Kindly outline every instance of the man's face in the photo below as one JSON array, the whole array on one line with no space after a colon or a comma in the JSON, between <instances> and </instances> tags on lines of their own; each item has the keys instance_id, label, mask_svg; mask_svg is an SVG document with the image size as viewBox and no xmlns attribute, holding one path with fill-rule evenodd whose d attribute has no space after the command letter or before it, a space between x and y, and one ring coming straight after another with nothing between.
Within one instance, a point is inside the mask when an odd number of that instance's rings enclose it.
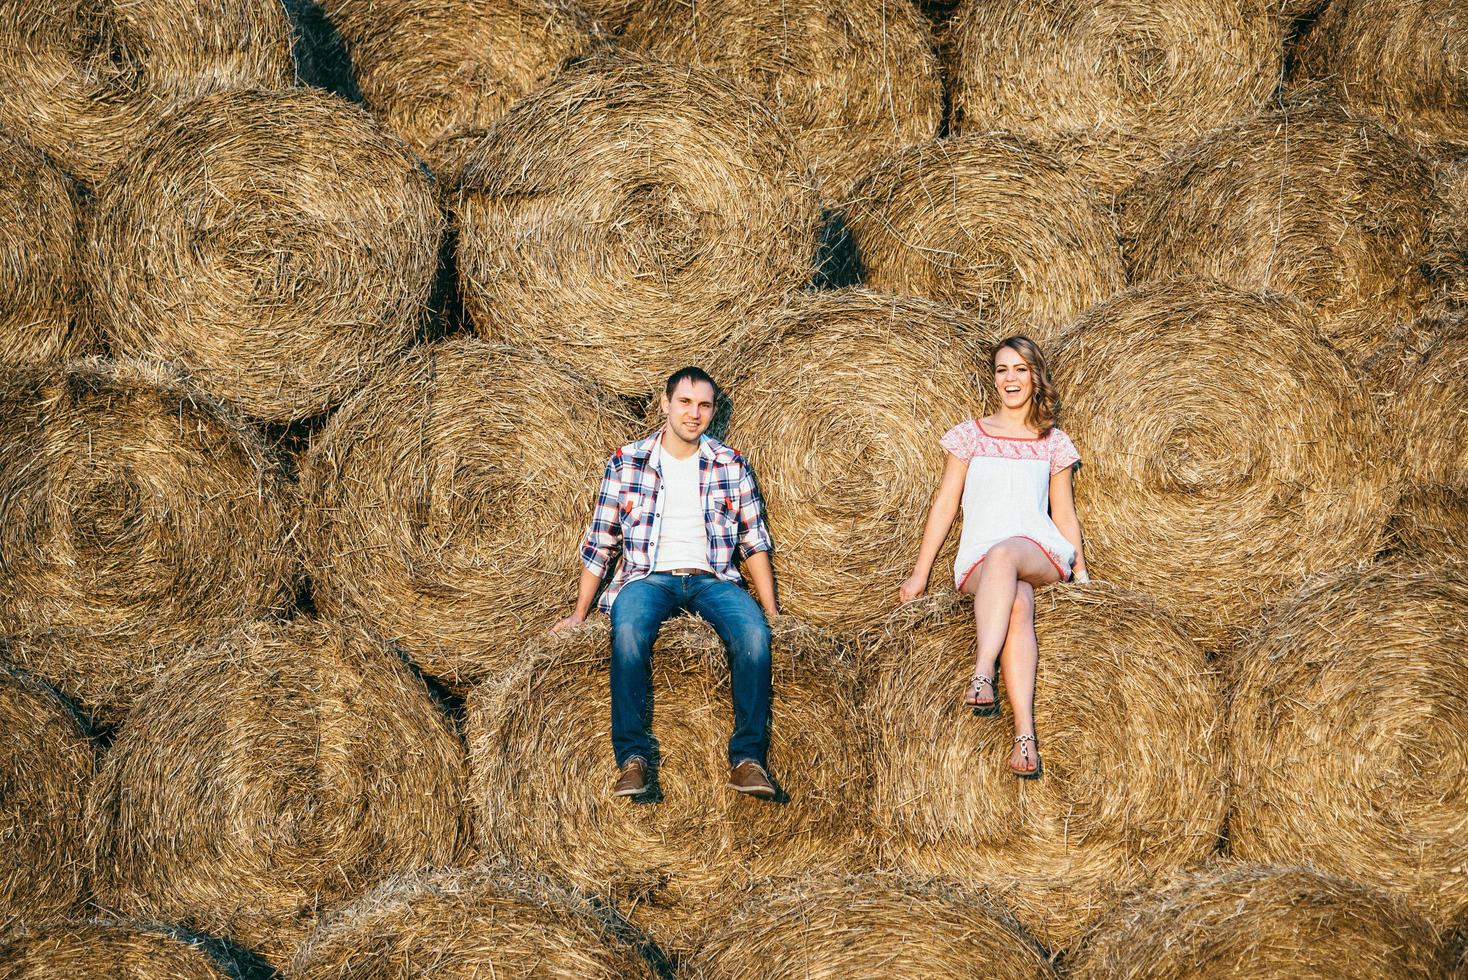
<instances>
[{"instance_id":1,"label":"man's face","mask_svg":"<svg viewBox=\"0 0 1468 980\"><path fill-rule=\"evenodd\" d=\"M669 430L678 437L688 442L694 442L707 430L713 419L715 407L715 397L713 387L706 382L684 379L679 381L671 396L664 394L661 398L661 407L666 416Z\"/></svg>"}]
</instances>

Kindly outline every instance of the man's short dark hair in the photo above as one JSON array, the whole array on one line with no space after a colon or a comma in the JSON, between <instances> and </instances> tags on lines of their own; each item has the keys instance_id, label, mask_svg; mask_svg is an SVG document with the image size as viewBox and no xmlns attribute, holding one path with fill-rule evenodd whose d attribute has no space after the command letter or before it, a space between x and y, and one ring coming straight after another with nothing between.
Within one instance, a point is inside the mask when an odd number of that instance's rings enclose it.
<instances>
[{"instance_id":1,"label":"man's short dark hair","mask_svg":"<svg viewBox=\"0 0 1468 980\"><path fill-rule=\"evenodd\" d=\"M671 397L679 383L685 380L695 383L706 383L711 386L716 401L721 393L721 389L711 376L702 369L695 366L687 366L673 373L667 380L665 387L665 395Z\"/></svg>"}]
</instances>

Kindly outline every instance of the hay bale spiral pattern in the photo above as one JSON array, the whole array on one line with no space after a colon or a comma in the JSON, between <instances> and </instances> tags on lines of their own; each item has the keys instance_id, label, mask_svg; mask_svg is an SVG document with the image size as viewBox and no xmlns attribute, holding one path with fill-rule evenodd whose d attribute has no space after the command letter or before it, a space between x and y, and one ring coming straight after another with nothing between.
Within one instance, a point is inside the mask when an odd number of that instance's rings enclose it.
<instances>
[{"instance_id":1,"label":"hay bale spiral pattern","mask_svg":"<svg viewBox=\"0 0 1468 980\"><path fill-rule=\"evenodd\" d=\"M1389 565L1340 571L1315 578L1272 611L1234 659L1230 736L1234 787L1230 837L1233 854L1252 861L1310 862L1320 869L1377 884L1405 896L1436 921L1447 925L1468 913L1468 833L1468 592L1468 583L1454 567L1400 567Z\"/></svg>"},{"instance_id":2,"label":"hay bale spiral pattern","mask_svg":"<svg viewBox=\"0 0 1468 980\"><path fill-rule=\"evenodd\" d=\"M0 631L15 639L8 655L19 665L45 678L94 712L113 718L182 647L277 610L291 599L298 571L291 536L294 502L279 460L242 421L165 372L133 362L84 361L61 367L30 367L0 375L0 554Z\"/></svg>"},{"instance_id":3,"label":"hay bale spiral pattern","mask_svg":"<svg viewBox=\"0 0 1468 980\"><path fill-rule=\"evenodd\" d=\"M57 924L30 931L0 945L0 976L7 980L68 980L83 977L107 977L111 980L247 980L276 974L258 958L231 948L223 942L170 926L98 920Z\"/></svg>"},{"instance_id":4,"label":"hay bale spiral pattern","mask_svg":"<svg viewBox=\"0 0 1468 980\"><path fill-rule=\"evenodd\" d=\"M1286 594L1306 576L1376 552L1390 504L1382 432L1357 375L1321 337L1309 312L1296 301L1198 280L1181 280L1136 288L1091 311L1067 335L1058 355L1057 388L1066 400L1065 426L1088 464L1076 481L1077 507L1086 534L1088 563L1094 574L1152 593L1211 651L1228 647L1236 628L1249 625L1266 604Z\"/></svg>"},{"instance_id":5,"label":"hay bale spiral pattern","mask_svg":"<svg viewBox=\"0 0 1468 980\"><path fill-rule=\"evenodd\" d=\"M1056 949L1068 943L1088 925L1104 898L1118 889L1145 883L1164 869L1202 862L1213 850L1224 821L1224 763L1219 691L1201 652L1157 606L1143 596L1099 585L1046 590L1037 597L1036 626L1040 654L1034 712L1045 774L1034 783L1019 780L1008 770L1013 726L1001 680L1002 719L973 719L959 701L972 670L974 641L972 605L946 590L896 612L877 650L877 672L865 712L875 741L875 820L889 860L906 871L983 881L1041 941Z\"/></svg>"},{"instance_id":6,"label":"hay bale spiral pattern","mask_svg":"<svg viewBox=\"0 0 1468 980\"><path fill-rule=\"evenodd\" d=\"M745 90L705 69L636 62L598 62L568 73L515 105L466 156L455 211L459 233L458 261L465 307L481 336L542 349L619 394L645 396L673 371L691 362L724 377L752 340L750 321L810 280L820 214L810 174L786 131Z\"/></svg>"},{"instance_id":7,"label":"hay bale spiral pattern","mask_svg":"<svg viewBox=\"0 0 1468 980\"><path fill-rule=\"evenodd\" d=\"M519 643L550 626L558 607L570 610L580 569L579 548L606 460L633 432L632 422L614 401L583 379L539 355L465 337L415 351L375 379L335 415L314 441L301 467L306 507L301 535L318 607L331 616L361 615L379 634L404 646L428 673L458 684L489 676L518 658Z\"/></svg>"},{"instance_id":8,"label":"hay bale spiral pattern","mask_svg":"<svg viewBox=\"0 0 1468 980\"><path fill-rule=\"evenodd\" d=\"M97 284L97 310L115 350L177 363L201 388L259 418L276 421L307 418L331 408L412 341L427 304L443 223L428 177L400 141L383 131L365 112L321 91L304 89L291 92L249 91L209 96L175 112L148 135L99 192L88 234L88 272Z\"/></svg>"},{"instance_id":9,"label":"hay bale spiral pattern","mask_svg":"<svg viewBox=\"0 0 1468 980\"><path fill-rule=\"evenodd\" d=\"M1087 185L1056 158L1017 136L984 133L903 149L858 183L847 206L847 225L858 247L867 286L886 291L922 296L1005 320L1041 342L1092 305L1124 287L1125 277L1115 222Z\"/></svg>"},{"instance_id":10,"label":"hay bale spiral pattern","mask_svg":"<svg viewBox=\"0 0 1468 980\"><path fill-rule=\"evenodd\" d=\"M424 686L395 655L361 633L307 621L284 624L257 624L192 651L137 702L103 765L87 805L98 903L121 914L174 922L211 934L232 936L280 963L293 953L321 906L343 900L386 876L459 859L462 852L464 764L461 745Z\"/></svg>"}]
</instances>

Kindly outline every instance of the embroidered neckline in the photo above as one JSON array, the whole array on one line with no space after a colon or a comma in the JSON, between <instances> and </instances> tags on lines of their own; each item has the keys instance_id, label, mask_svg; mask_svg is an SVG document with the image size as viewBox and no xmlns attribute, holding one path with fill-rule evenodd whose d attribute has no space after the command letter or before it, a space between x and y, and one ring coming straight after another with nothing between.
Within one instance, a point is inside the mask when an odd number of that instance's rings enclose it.
<instances>
[{"instance_id":1,"label":"embroidered neckline","mask_svg":"<svg viewBox=\"0 0 1468 980\"><path fill-rule=\"evenodd\" d=\"M1024 442L1042 442L1047 436L1022 437L1012 437L989 433L983 426L982 421L976 418L974 422L980 433L989 438L1009 441Z\"/></svg>"}]
</instances>

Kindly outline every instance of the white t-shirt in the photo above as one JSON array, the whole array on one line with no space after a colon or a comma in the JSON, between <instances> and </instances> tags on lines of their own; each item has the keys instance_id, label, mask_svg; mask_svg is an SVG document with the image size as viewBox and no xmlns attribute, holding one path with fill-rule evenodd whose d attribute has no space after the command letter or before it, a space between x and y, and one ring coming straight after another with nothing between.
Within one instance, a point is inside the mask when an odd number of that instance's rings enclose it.
<instances>
[{"instance_id":1,"label":"white t-shirt","mask_svg":"<svg viewBox=\"0 0 1468 980\"><path fill-rule=\"evenodd\" d=\"M701 498L699 452L695 451L686 459L680 460L658 448L661 483L658 505L661 511L661 521L656 548L655 572L681 568L695 568L712 571L708 558L708 535Z\"/></svg>"}]
</instances>

